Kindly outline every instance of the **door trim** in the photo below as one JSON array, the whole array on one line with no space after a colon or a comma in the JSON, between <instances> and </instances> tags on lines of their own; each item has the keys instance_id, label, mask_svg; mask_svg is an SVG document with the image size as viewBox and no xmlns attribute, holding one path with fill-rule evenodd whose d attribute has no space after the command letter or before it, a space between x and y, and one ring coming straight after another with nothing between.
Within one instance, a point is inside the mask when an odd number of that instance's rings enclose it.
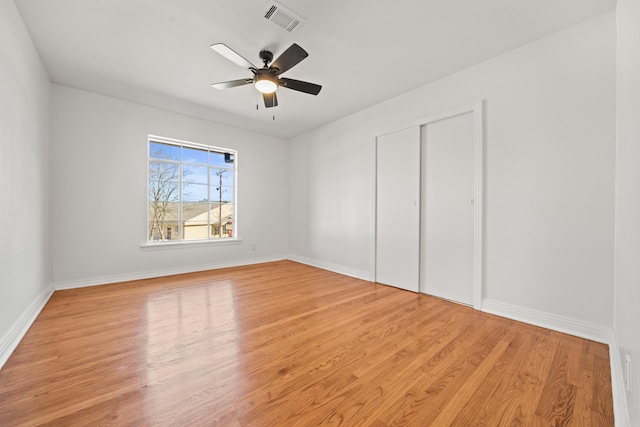
<instances>
[{"instance_id":1,"label":"door trim","mask_svg":"<svg viewBox=\"0 0 640 427\"><path fill-rule=\"evenodd\" d=\"M473 308L477 310L481 309L484 285L484 142L484 117L483 113L484 101L480 100L474 103L423 118L392 128L375 133L373 137L373 167L371 215L371 240L372 244L370 248L371 281L376 283L376 252L377 242L376 229L377 217L376 213L377 205L377 190L376 186L377 176L376 164L377 160L377 139L381 136L412 127L425 125L446 119L469 113L473 113L474 131L473 141L474 149L474 175L473 242Z\"/></svg>"}]
</instances>

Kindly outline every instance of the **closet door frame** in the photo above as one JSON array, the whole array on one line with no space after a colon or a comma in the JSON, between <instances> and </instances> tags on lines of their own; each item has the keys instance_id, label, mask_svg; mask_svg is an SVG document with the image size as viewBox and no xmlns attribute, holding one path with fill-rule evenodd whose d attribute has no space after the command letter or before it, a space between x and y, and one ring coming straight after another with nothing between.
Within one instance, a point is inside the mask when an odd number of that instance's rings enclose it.
<instances>
[{"instance_id":1,"label":"closet door frame","mask_svg":"<svg viewBox=\"0 0 640 427\"><path fill-rule=\"evenodd\" d=\"M474 129L473 142L474 159L473 186L473 308L479 310L482 303L484 284L484 184L484 145L483 108L484 100L475 103L416 120L397 127L374 133L373 142L373 171L372 184L371 225L370 230L372 246L370 255L371 275L371 281L376 283L376 271L377 261L376 257L377 239L376 233L377 227L377 190L376 186L377 178L377 141L378 137L412 127L427 125L442 120L469 113L473 114ZM420 145L420 139L415 143Z\"/></svg>"}]
</instances>

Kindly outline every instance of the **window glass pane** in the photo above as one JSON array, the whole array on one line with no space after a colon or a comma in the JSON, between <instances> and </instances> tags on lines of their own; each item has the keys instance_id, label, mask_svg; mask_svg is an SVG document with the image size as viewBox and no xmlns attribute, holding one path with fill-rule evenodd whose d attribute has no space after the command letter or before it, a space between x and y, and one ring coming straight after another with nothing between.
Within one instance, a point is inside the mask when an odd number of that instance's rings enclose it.
<instances>
[{"instance_id":1,"label":"window glass pane","mask_svg":"<svg viewBox=\"0 0 640 427\"><path fill-rule=\"evenodd\" d=\"M182 218L183 222L186 221L196 222L203 221L207 221L209 210L210 208L209 203L197 202L184 202L182 208Z\"/></svg>"},{"instance_id":2,"label":"window glass pane","mask_svg":"<svg viewBox=\"0 0 640 427\"><path fill-rule=\"evenodd\" d=\"M211 237L218 238L226 238L233 237L231 232L233 224L233 204L222 203L224 204L212 203L212 208L210 214L210 219L212 227L211 230Z\"/></svg>"},{"instance_id":3,"label":"window glass pane","mask_svg":"<svg viewBox=\"0 0 640 427\"><path fill-rule=\"evenodd\" d=\"M184 203L182 212L183 218L183 226L184 240L205 239L209 237L209 221L210 207L208 203Z\"/></svg>"},{"instance_id":4,"label":"window glass pane","mask_svg":"<svg viewBox=\"0 0 640 427\"><path fill-rule=\"evenodd\" d=\"M170 223L158 224L150 220L149 224L149 228L150 232L149 236L149 240L154 241L164 241L179 240L179 229L178 222Z\"/></svg>"},{"instance_id":5,"label":"window glass pane","mask_svg":"<svg viewBox=\"0 0 640 427\"><path fill-rule=\"evenodd\" d=\"M217 186L221 185L226 186L233 186L234 172L233 170L225 169L211 168L210 179L210 184Z\"/></svg>"},{"instance_id":6,"label":"window glass pane","mask_svg":"<svg viewBox=\"0 0 640 427\"><path fill-rule=\"evenodd\" d=\"M229 187L221 186L223 187L215 186L210 186L210 201L214 203L228 203L233 202L234 198L234 194L233 187Z\"/></svg>"},{"instance_id":7,"label":"window glass pane","mask_svg":"<svg viewBox=\"0 0 640 427\"><path fill-rule=\"evenodd\" d=\"M210 200L213 202L232 202L234 199L234 189L233 185L234 181L234 171L230 170L211 168L211 179Z\"/></svg>"},{"instance_id":8,"label":"window glass pane","mask_svg":"<svg viewBox=\"0 0 640 427\"><path fill-rule=\"evenodd\" d=\"M150 158L171 160L180 161L180 147L178 146L156 142L149 142L149 156Z\"/></svg>"},{"instance_id":9,"label":"window glass pane","mask_svg":"<svg viewBox=\"0 0 640 427\"><path fill-rule=\"evenodd\" d=\"M164 201L177 202L179 199L179 164L168 163L155 161L149 161L149 201Z\"/></svg>"},{"instance_id":10,"label":"window glass pane","mask_svg":"<svg viewBox=\"0 0 640 427\"><path fill-rule=\"evenodd\" d=\"M210 165L215 166L221 166L229 168L234 168L234 156L230 153L224 153L212 151L210 153Z\"/></svg>"},{"instance_id":11,"label":"window glass pane","mask_svg":"<svg viewBox=\"0 0 640 427\"><path fill-rule=\"evenodd\" d=\"M175 202L171 202L149 201L148 206L148 239L156 241L161 240L175 240L179 238L178 231L178 225L179 203Z\"/></svg>"},{"instance_id":12,"label":"window glass pane","mask_svg":"<svg viewBox=\"0 0 640 427\"><path fill-rule=\"evenodd\" d=\"M183 167L183 183L191 183L208 184L208 178L209 168L206 166L197 166L185 164Z\"/></svg>"},{"instance_id":13,"label":"window glass pane","mask_svg":"<svg viewBox=\"0 0 640 427\"><path fill-rule=\"evenodd\" d=\"M182 189L182 198L183 202L207 202L209 198L208 193L208 185L195 183L183 182Z\"/></svg>"},{"instance_id":14,"label":"window glass pane","mask_svg":"<svg viewBox=\"0 0 640 427\"><path fill-rule=\"evenodd\" d=\"M193 163L207 165L208 163L208 151L206 150L184 147L182 149L182 161L188 163Z\"/></svg>"}]
</instances>

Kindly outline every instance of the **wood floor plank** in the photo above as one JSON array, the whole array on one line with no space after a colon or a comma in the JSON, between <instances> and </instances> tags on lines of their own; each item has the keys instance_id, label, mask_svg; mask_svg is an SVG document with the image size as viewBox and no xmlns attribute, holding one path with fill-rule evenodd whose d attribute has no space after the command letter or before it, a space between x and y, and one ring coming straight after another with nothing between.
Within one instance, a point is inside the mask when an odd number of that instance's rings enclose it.
<instances>
[{"instance_id":1,"label":"wood floor plank","mask_svg":"<svg viewBox=\"0 0 640 427\"><path fill-rule=\"evenodd\" d=\"M593 355L592 362L593 375L592 400L589 409L591 413L593 425L607 425L611 422L612 404L611 375L611 371L609 367L609 355L606 347L594 342L589 342L589 354Z\"/></svg>"},{"instance_id":2,"label":"wood floor plank","mask_svg":"<svg viewBox=\"0 0 640 427\"><path fill-rule=\"evenodd\" d=\"M536 408L546 381L559 339L559 335L545 330L533 332L532 345L526 357L519 357L514 361L513 370L507 376L507 387L499 394L494 394L494 398L499 395L501 401L489 425L524 425L538 418L535 413Z\"/></svg>"},{"instance_id":3,"label":"wood floor plank","mask_svg":"<svg viewBox=\"0 0 640 427\"><path fill-rule=\"evenodd\" d=\"M561 339L556 350L554 358L550 367L548 377L536 410L536 414L547 424L559 426L566 426L571 424L573 420L573 414L576 403L576 389L577 377L572 378L570 372L575 370L570 363L570 350L565 339ZM575 362L579 367L579 361Z\"/></svg>"},{"instance_id":4,"label":"wood floor plank","mask_svg":"<svg viewBox=\"0 0 640 427\"><path fill-rule=\"evenodd\" d=\"M525 359L534 344L529 335L520 328L510 328L516 332L504 352L492 368L489 374L453 420L451 425L463 427L472 426L492 426L491 421L496 414L496 407L502 398L514 372L514 367L518 360Z\"/></svg>"},{"instance_id":5,"label":"wood floor plank","mask_svg":"<svg viewBox=\"0 0 640 427\"><path fill-rule=\"evenodd\" d=\"M456 420L458 414L463 410L494 367L503 356L509 347L510 337L509 338L498 341L487 356L459 388L452 398L445 402L445 406L432 423L434 425L444 425L446 422L451 424L451 420Z\"/></svg>"},{"instance_id":6,"label":"wood floor plank","mask_svg":"<svg viewBox=\"0 0 640 427\"><path fill-rule=\"evenodd\" d=\"M55 292L0 373L0 423L3 427L44 425L165 426L307 426L311 425L426 426L578 425L613 426L613 413L608 346L479 312L450 302L352 278L289 261L283 261Z\"/></svg>"}]
</instances>

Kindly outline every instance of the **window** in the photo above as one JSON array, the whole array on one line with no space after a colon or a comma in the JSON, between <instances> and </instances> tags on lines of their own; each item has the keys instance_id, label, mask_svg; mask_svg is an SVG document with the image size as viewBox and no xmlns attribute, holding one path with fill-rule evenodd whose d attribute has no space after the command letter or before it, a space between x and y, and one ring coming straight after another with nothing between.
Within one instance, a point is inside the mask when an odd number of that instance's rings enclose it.
<instances>
[{"instance_id":1,"label":"window","mask_svg":"<svg viewBox=\"0 0 640 427\"><path fill-rule=\"evenodd\" d=\"M234 239L236 223L233 216L236 211L235 200L236 165L237 152L233 150L150 136L148 151L148 242L157 242Z\"/></svg>"}]
</instances>

